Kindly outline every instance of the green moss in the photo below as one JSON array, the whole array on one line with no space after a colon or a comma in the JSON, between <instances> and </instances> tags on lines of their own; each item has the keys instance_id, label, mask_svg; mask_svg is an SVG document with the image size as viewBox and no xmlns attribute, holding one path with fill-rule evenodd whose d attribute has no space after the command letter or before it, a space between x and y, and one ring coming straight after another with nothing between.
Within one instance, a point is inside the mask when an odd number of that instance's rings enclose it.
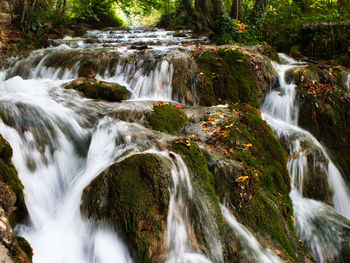
<instances>
[{"instance_id":1,"label":"green moss","mask_svg":"<svg viewBox=\"0 0 350 263\"><path fill-rule=\"evenodd\" d=\"M133 257L140 262L152 262L151 258L158 256L153 254L152 248L158 248L164 246L164 236L169 200L169 195L168 190L170 183L169 179L170 167L168 161L154 154L137 154L111 166L94 180L83 192L81 210L83 214L93 219L106 221L113 227L120 231L130 246L130 250Z\"/></svg>"},{"instance_id":2,"label":"green moss","mask_svg":"<svg viewBox=\"0 0 350 263\"><path fill-rule=\"evenodd\" d=\"M210 106L219 103L225 103L246 102L254 106L258 106L259 94L259 90L254 75L254 70L248 58L243 53L238 50L226 49L220 49L216 51L212 50L204 51L197 59L197 63L202 76L198 87L198 96L201 104Z\"/></svg>"},{"instance_id":3,"label":"green moss","mask_svg":"<svg viewBox=\"0 0 350 263\"><path fill-rule=\"evenodd\" d=\"M219 228L221 236L225 230L225 225L217 197L214 188L214 178L212 174L208 169L205 156L203 154L200 148L196 143L191 141L190 147L174 142L172 145L173 150L181 155L187 166L189 170L191 177L191 181L193 188L197 190L199 195L208 205L211 209L211 216L213 217ZM196 214L201 213L198 211L190 211L192 217L196 217ZM197 237L203 236L200 229L197 229Z\"/></svg>"},{"instance_id":4,"label":"green moss","mask_svg":"<svg viewBox=\"0 0 350 263\"><path fill-rule=\"evenodd\" d=\"M22 250L27 256L30 259L32 259L33 253L32 247L31 246L26 239L20 236L16 236L16 240L18 243L18 244Z\"/></svg>"},{"instance_id":5,"label":"green moss","mask_svg":"<svg viewBox=\"0 0 350 263\"><path fill-rule=\"evenodd\" d=\"M330 152L333 159L349 183L350 181L350 124L349 120L350 116L350 99L349 94L343 83L343 75L338 69L322 67L317 65L310 65L301 72L296 73L305 77L303 81L300 81L300 76L296 84L298 85L296 97L301 109L298 122L300 126L312 133L321 143L325 145Z\"/></svg>"},{"instance_id":6,"label":"green moss","mask_svg":"<svg viewBox=\"0 0 350 263\"><path fill-rule=\"evenodd\" d=\"M215 141L220 141L219 145L227 150L227 157L242 163L242 169L237 173L216 172L215 177L215 188L220 199L225 199L234 210L232 211L241 223L250 228L254 232L265 239L270 241L272 246L280 250L286 259L294 262L298 262L298 257L295 252L303 254L301 246L295 232L294 225L292 217L293 213L292 203L289 197L290 187L290 179L286 165L286 158L284 150L274 135L272 130L262 118L261 120L260 111L246 104L237 104L231 106L230 110L233 114L226 113L224 121L225 125L220 128L229 131L215 138ZM246 180L242 182L235 180L241 176L247 176Z\"/></svg>"},{"instance_id":7,"label":"green moss","mask_svg":"<svg viewBox=\"0 0 350 263\"><path fill-rule=\"evenodd\" d=\"M10 222L13 227L16 223L24 219L27 214L27 211L24 200L23 188L24 188L18 176L17 172L15 168L11 163L12 153L12 149L10 145L6 142L0 134L0 180L8 185L15 194L17 199L15 205L18 209L10 215Z\"/></svg>"},{"instance_id":8,"label":"green moss","mask_svg":"<svg viewBox=\"0 0 350 263\"><path fill-rule=\"evenodd\" d=\"M276 50L273 46L269 45L263 45L262 48L262 54L268 57L272 60L278 63L281 63L280 58Z\"/></svg>"},{"instance_id":9,"label":"green moss","mask_svg":"<svg viewBox=\"0 0 350 263\"><path fill-rule=\"evenodd\" d=\"M69 89L73 89L83 92L86 97L96 99L103 99L108 101L117 102L131 98L131 93L124 87L120 85L115 83L110 83L101 81L94 79L80 78L76 80L65 85L65 88Z\"/></svg>"},{"instance_id":10,"label":"green moss","mask_svg":"<svg viewBox=\"0 0 350 263\"><path fill-rule=\"evenodd\" d=\"M149 118L149 122L152 128L152 129L173 134L183 127L188 120L187 115L180 109L174 107L174 106L170 104L167 104L163 105L158 105L153 107L153 111Z\"/></svg>"}]
</instances>

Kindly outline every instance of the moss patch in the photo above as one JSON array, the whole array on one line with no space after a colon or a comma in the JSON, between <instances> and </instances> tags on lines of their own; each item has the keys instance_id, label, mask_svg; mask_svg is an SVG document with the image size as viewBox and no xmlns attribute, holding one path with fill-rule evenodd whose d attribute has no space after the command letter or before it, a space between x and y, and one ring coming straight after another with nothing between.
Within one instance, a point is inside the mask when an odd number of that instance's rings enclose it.
<instances>
[{"instance_id":1,"label":"moss patch","mask_svg":"<svg viewBox=\"0 0 350 263\"><path fill-rule=\"evenodd\" d=\"M96 99L103 99L108 101L117 102L131 98L131 93L124 87L118 84L105 82L94 79L88 78L80 78L76 80L69 83L65 85L65 88L70 89L74 89L82 92L86 97Z\"/></svg>"},{"instance_id":2,"label":"moss patch","mask_svg":"<svg viewBox=\"0 0 350 263\"><path fill-rule=\"evenodd\" d=\"M220 49L218 50L207 50L200 54L196 59L200 72L200 80L197 89L197 93L201 104L207 106L225 103L246 102L254 106L257 106L259 101L259 89L255 78L253 67L248 57L239 50L229 49Z\"/></svg>"},{"instance_id":3,"label":"moss patch","mask_svg":"<svg viewBox=\"0 0 350 263\"><path fill-rule=\"evenodd\" d=\"M310 132L331 152L331 156L342 171L348 182L350 182L350 98L349 93L344 86L342 72L337 69L316 65L310 65L304 68L297 69L288 73L290 79L294 80L297 85L297 98L299 102L300 110L298 123L302 127Z\"/></svg>"},{"instance_id":4,"label":"moss patch","mask_svg":"<svg viewBox=\"0 0 350 263\"><path fill-rule=\"evenodd\" d=\"M164 256L165 242L164 232L165 232L169 200L170 168L168 161L154 154L137 154L111 166L101 174L84 190L82 198L81 212L88 217L93 219L106 221L113 227L122 232L123 236L129 245L130 252L134 259L141 262L158 262L161 257Z\"/></svg>"},{"instance_id":5,"label":"moss patch","mask_svg":"<svg viewBox=\"0 0 350 263\"><path fill-rule=\"evenodd\" d=\"M230 227L225 223L214 188L214 178L212 174L208 169L206 162L206 159L198 145L195 142L191 141L189 146L173 141L172 148L175 152L179 153L185 162L189 170L191 178L191 182L193 190L193 196L192 200L188 200L190 220L196 235L197 241L200 245L202 250L208 257L213 259L210 251L212 246L210 237L206 235L206 224L212 224L211 228L216 228L216 232L214 231L218 236L219 242L225 243L226 239L232 235ZM228 244L224 249L224 255L231 259L237 255L228 255L229 246L233 244ZM207 211L204 214L203 211Z\"/></svg>"},{"instance_id":6,"label":"moss patch","mask_svg":"<svg viewBox=\"0 0 350 263\"><path fill-rule=\"evenodd\" d=\"M167 103L163 103L153 106L153 111L149 118L149 122L152 128L152 129L173 134L182 128L188 120L186 114L180 109L176 108L172 105Z\"/></svg>"},{"instance_id":7,"label":"moss patch","mask_svg":"<svg viewBox=\"0 0 350 263\"><path fill-rule=\"evenodd\" d=\"M0 134L0 180L8 185L15 194L17 199L15 205L18 209L10 215L10 221L12 226L14 226L20 221L24 219L27 215L27 211L24 200L23 188L24 188L18 176L17 172L15 168L11 162L12 154L12 148L4 138Z\"/></svg>"},{"instance_id":8,"label":"moss patch","mask_svg":"<svg viewBox=\"0 0 350 263\"><path fill-rule=\"evenodd\" d=\"M211 167L214 174L216 192L221 200L226 200L232 211L241 223L248 227L260 237L269 242L271 246L282 252L281 256L285 259L296 263L305 255L304 248L299 243L294 229L292 201L289 197L290 185L290 179L286 165L286 157L282 147L275 137L271 128L261 119L260 111L246 104L237 104L231 106L229 111L214 114L209 116L207 121L202 124L203 129L212 135L207 142L209 150L216 151L220 150L227 160L235 160L228 163L228 172L221 172L220 168L215 170ZM215 148L210 146L215 144Z\"/></svg>"}]
</instances>

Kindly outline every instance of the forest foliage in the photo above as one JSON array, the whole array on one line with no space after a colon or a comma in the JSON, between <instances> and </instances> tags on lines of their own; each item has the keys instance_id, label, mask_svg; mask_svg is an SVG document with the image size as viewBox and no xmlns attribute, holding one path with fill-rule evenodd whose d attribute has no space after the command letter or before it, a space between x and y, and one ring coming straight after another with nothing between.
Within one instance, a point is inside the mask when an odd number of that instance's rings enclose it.
<instances>
[{"instance_id":1,"label":"forest foliage","mask_svg":"<svg viewBox=\"0 0 350 263\"><path fill-rule=\"evenodd\" d=\"M86 23L96 28L112 26L123 26L123 20L117 15L116 10L120 10L127 16L149 16L154 12L160 13L161 17L157 25L173 29L189 28L199 31L209 32L213 37L213 41L219 44L234 43L254 44L264 42L271 44L281 50L291 47L296 44L301 26L308 23L314 23L350 21L350 1L342 0L17 0L10 3L14 8L14 20L19 24L23 31L40 35L45 25L68 27L76 23Z\"/></svg>"}]
</instances>

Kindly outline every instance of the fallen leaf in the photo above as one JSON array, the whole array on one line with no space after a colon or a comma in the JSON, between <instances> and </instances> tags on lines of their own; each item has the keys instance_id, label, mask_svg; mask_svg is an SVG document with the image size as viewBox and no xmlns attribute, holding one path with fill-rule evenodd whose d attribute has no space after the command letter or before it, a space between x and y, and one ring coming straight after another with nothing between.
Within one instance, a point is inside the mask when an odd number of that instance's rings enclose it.
<instances>
[{"instance_id":1,"label":"fallen leaf","mask_svg":"<svg viewBox=\"0 0 350 263\"><path fill-rule=\"evenodd\" d=\"M235 179L235 181L239 183L245 182L249 177L247 176L241 176Z\"/></svg>"}]
</instances>

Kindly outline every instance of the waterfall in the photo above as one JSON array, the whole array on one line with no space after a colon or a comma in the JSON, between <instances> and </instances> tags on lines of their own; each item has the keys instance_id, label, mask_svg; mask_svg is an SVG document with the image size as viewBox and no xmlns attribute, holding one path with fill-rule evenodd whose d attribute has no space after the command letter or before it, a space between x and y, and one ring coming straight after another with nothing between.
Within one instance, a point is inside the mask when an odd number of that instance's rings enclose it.
<instances>
[{"instance_id":1,"label":"waterfall","mask_svg":"<svg viewBox=\"0 0 350 263\"><path fill-rule=\"evenodd\" d=\"M204 37L194 40L186 30L186 37L174 38L174 32L159 30L144 30L137 28L128 28L124 30L89 31L86 36L52 41L52 47L32 52L26 59L14 59L0 73L0 132L13 148L13 163L24 186L25 200L29 215L28 220L17 225L16 233L26 238L34 249L33 263L89 262L94 263L133 262L123 238L110 225L90 221L81 217L80 210L82 192L98 175L112 164L136 154L149 153L158 154L171 162L171 184L169 188L170 198L166 229L166 263L206 263L211 262L220 263L225 261L224 246L216 222L211 214L213 210L203 197L191 175L185 162L180 155L170 151L166 141L173 138L145 127L143 119L145 114L150 112L153 101L161 100L183 102L185 96L174 93L173 84L176 72L175 63L176 59L190 60L191 48L181 44L206 43ZM298 234L320 262L331 262L338 257L342 239L342 230L350 227L343 217L350 218L349 193L339 171L322 145L310 134L297 126L299 108L295 102L295 84L285 82L284 73L299 63L282 54L280 58L288 64L274 65L280 76L280 88L269 93L262 108L263 116L276 132L277 136L290 142L288 167L292 178L292 188L291 197L293 201ZM80 96L75 90L64 89L64 84L78 77L79 66L90 58L97 60L100 66L96 79L122 84L133 93L130 100L117 103L88 99ZM308 142L325 158L325 163L316 160L315 164L326 172L334 209L324 203L303 197L304 178L308 175L308 161L302 141ZM221 212L243 249L240 255L248 262L280 263L279 257L259 242L247 228L240 224L225 206L221 205ZM194 223L202 225L200 229L207 245L199 246L194 227ZM194 222L189 212L189 206L196 210L198 222ZM121 117L126 111L130 123Z\"/></svg>"},{"instance_id":2,"label":"waterfall","mask_svg":"<svg viewBox=\"0 0 350 263\"><path fill-rule=\"evenodd\" d=\"M345 85L348 91L350 91L350 73L348 73L347 78L345 82Z\"/></svg>"},{"instance_id":3,"label":"waterfall","mask_svg":"<svg viewBox=\"0 0 350 263\"><path fill-rule=\"evenodd\" d=\"M153 102L143 101L172 100L173 58L179 47L181 39L175 38L168 31L140 32L132 30L128 33L118 31L105 33L98 31L89 32L86 39L65 38L58 46L35 51L26 59L12 61L8 68L0 72L0 132L13 148L13 163L24 186L25 200L29 215L28 221L16 226L16 232L28 240L34 250L33 263L46 262L100 262L132 262L127 248L116 232L103 223L95 223L84 220L80 214L80 207L82 191L92 180L113 163L136 153L153 152L169 159L172 164L173 187L169 190L171 194L167 227L167 262L211 262L211 260L191 244L189 237L191 229L186 206L187 200L192 198L191 183L186 165L178 155L151 149L159 135L139 124L126 122L107 116L111 112L149 111ZM78 96L75 91L63 89L63 84L77 77L79 66L84 59L90 58L97 54L101 55L106 64L97 77L102 80L123 84L133 92L132 100L141 101L133 103L127 101L120 104L110 103L88 99ZM210 239L213 243L209 255L217 262L223 262L222 248L214 233ZM144 53L127 49L125 45L133 37L134 41L153 46L152 51ZM203 218L208 218L208 228L212 227L209 216L204 213ZM95 38L96 42L91 44L90 38ZM120 41L122 34L126 39Z\"/></svg>"},{"instance_id":4,"label":"waterfall","mask_svg":"<svg viewBox=\"0 0 350 263\"><path fill-rule=\"evenodd\" d=\"M244 247L244 253L249 260L249 262L274 263L281 263L280 259L269 249L263 247L259 243L254 236L250 233L248 229L238 222L232 213L222 204L220 204L221 210L225 219L229 224L232 229L236 232L240 242L242 243L242 247Z\"/></svg>"},{"instance_id":5,"label":"waterfall","mask_svg":"<svg viewBox=\"0 0 350 263\"><path fill-rule=\"evenodd\" d=\"M292 83L286 83L285 78L286 71L299 65L299 63L288 57L280 53L281 59L288 64L274 64L275 67L279 74L280 84L278 88L269 92L261 109L263 114L263 117L274 130L278 138L286 142L289 148L288 167L292 183L292 190L290 195L293 202L294 212L297 228L298 235L309 248L313 254L321 263L326 262L332 262L339 257L339 252L341 248L342 234L341 236L342 228L350 229L350 222L344 218L350 219L350 192L339 171L326 150L317 140L313 135L297 126L299 109L295 98L296 90L296 85ZM328 186L333 193L332 200L334 209L322 202L306 198L303 194L304 181L310 175L308 169L307 150L303 145L308 143L321 154L325 160L324 164L314 160L314 167L317 165L324 169L327 179Z\"/></svg>"}]
</instances>

